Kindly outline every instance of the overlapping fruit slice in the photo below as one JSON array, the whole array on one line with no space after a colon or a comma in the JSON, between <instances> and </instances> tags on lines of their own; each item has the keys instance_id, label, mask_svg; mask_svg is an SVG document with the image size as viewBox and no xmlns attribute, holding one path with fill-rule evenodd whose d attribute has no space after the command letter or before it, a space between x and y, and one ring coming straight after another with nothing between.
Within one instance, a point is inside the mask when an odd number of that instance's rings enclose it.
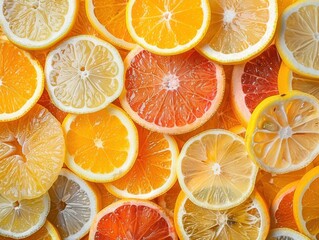
<instances>
[{"instance_id":1,"label":"overlapping fruit slice","mask_svg":"<svg viewBox=\"0 0 319 240\"><path fill-rule=\"evenodd\" d=\"M269 233L267 240L305 240L311 240L308 237L294 230L287 228L273 228Z\"/></svg>"}]
</instances>

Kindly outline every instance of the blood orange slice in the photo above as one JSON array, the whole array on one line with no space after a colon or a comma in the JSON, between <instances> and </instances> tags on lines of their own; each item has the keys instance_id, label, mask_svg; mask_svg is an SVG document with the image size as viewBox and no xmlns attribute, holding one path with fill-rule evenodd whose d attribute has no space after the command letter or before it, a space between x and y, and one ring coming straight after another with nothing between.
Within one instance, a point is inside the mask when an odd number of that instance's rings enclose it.
<instances>
[{"instance_id":1,"label":"blood orange slice","mask_svg":"<svg viewBox=\"0 0 319 240\"><path fill-rule=\"evenodd\" d=\"M169 134L179 134L189 132L195 129L203 124L215 113L222 101L225 87L225 78L223 68L202 56L194 50L181 54L172 56L158 56L140 48L136 48L130 52L125 61L125 88L120 98L121 103L123 107L133 120L149 130Z\"/></svg>"}]
</instances>

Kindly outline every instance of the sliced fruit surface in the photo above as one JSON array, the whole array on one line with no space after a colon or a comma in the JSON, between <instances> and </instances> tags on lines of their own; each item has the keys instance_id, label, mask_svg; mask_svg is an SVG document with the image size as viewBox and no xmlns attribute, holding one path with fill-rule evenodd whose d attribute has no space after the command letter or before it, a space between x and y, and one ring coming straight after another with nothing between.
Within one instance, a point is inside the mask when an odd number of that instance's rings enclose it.
<instances>
[{"instance_id":1,"label":"sliced fruit surface","mask_svg":"<svg viewBox=\"0 0 319 240\"><path fill-rule=\"evenodd\" d=\"M246 200L253 191L258 168L256 164L249 158L243 139L232 132L220 129L211 129L203 132L189 139L184 145L179 156L177 164L177 170L178 180L183 191L185 192L192 202L199 206L210 209L226 209L237 206Z\"/></svg>"},{"instance_id":2,"label":"sliced fruit surface","mask_svg":"<svg viewBox=\"0 0 319 240\"><path fill-rule=\"evenodd\" d=\"M99 212L96 216L90 230L89 239L158 239L173 240L178 239L176 235L173 222L161 208L155 203L145 200L125 199L127 200L120 200L110 205Z\"/></svg>"},{"instance_id":3,"label":"sliced fruit surface","mask_svg":"<svg viewBox=\"0 0 319 240\"><path fill-rule=\"evenodd\" d=\"M278 94L278 73L282 62L275 45L272 45L258 56L242 64L234 66L231 84L231 100L232 106L237 117L243 126L247 126L251 116L251 114L258 104L264 99L270 96Z\"/></svg>"},{"instance_id":4,"label":"sliced fruit surface","mask_svg":"<svg viewBox=\"0 0 319 240\"><path fill-rule=\"evenodd\" d=\"M104 184L100 183L96 183L96 185L100 192L102 204L102 209L115 202L119 200L121 200L120 199L116 197L107 190Z\"/></svg>"},{"instance_id":5,"label":"sliced fruit surface","mask_svg":"<svg viewBox=\"0 0 319 240\"><path fill-rule=\"evenodd\" d=\"M2 239L1 235L2 236L18 239L24 238L28 237L37 231L45 224L47 216L49 212L50 208L50 196L46 193L38 198L19 200L21 201L13 201L6 198L2 195L0 195L0 239Z\"/></svg>"},{"instance_id":6,"label":"sliced fruit surface","mask_svg":"<svg viewBox=\"0 0 319 240\"><path fill-rule=\"evenodd\" d=\"M133 166L124 176L117 180L109 183L105 185L112 194L120 198L151 199L153 199L162 194L172 187L176 180L176 164L179 152L178 147L173 137L159 133L150 131L137 125L139 141L138 155Z\"/></svg>"},{"instance_id":7,"label":"sliced fruit surface","mask_svg":"<svg viewBox=\"0 0 319 240\"><path fill-rule=\"evenodd\" d=\"M50 47L60 40L69 32L73 25L75 20L78 6L78 1L71 0L31 1L24 1L2 0L0 3L0 22L7 37L15 44L27 49L42 49Z\"/></svg>"},{"instance_id":8,"label":"sliced fruit surface","mask_svg":"<svg viewBox=\"0 0 319 240\"><path fill-rule=\"evenodd\" d=\"M12 200L31 199L43 195L52 185L57 178L63 164L65 156L65 144L62 127L53 115L45 108L37 104L25 115L17 120L6 123L0 123L0 191L3 196Z\"/></svg>"},{"instance_id":9,"label":"sliced fruit surface","mask_svg":"<svg viewBox=\"0 0 319 240\"><path fill-rule=\"evenodd\" d=\"M298 74L310 77L319 77L319 62L317 58L319 52L318 31L317 26L319 23L319 19L316 17L318 13L319 2L315 0L309 0L307 1L298 1L285 9L280 18L277 30L276 44L279 52L283 60L288 67Z\"/></svg>"},{"instance_id":10,"label":"sliced fruit surface","mask_svg":"<svg viewBox=\"0 0 319 240\"><path fill-rule=\"evenodd\" d=\"M319 118L319 101L311 95L297 91L293 91L286 94L269 97L261 102L256 108L253 113L246 132L246 145L251 158L255 160L261 168L268 172L280 174L298 170L310 164L319 153L319 134L318 130Z\"/></svg>"},{"instance_id":11,"label":"sliced fruit surface","mask_svg":"<svg viewBox=\"0 0 319 240\"><path fill-rule=\"evenodd\" d=\"M122 106L135 122L144 127L153 131L169 134L180 134L188 132L204 124L217 110L222 101L225 87L225 81L224 72L222 67L206 59L194 50L182 54L171 56L161 56L153 54L140 48L136 48L130 52L125 61L125 83L124 90L119 98Z\"/></svg>"},{"instance_id":12,"label":"sliced fruit surface","mask_svg":"<svg viewBox=\"0 0 319 240\"><path fill-rule=\"evenodd\" d=\"M181 190L181 188L178 181L176 181L174 185L165 193L159 196L155 199L156 203L163 208L167 212L169 216L173 218L174 216L174 209L176 202L178 196Z\"/></svg>"},{"instance_id":13,"label":"sliced fruit surface","mask_svg":"<svg viewBox=\"0 0 319 240\"><path fill-rule=\"evenodd\" d=\"M184 192L181 192L178 197L175 208L174 215L174 221L176 230L180 239L187 239L191 240L204 239L210 239L215 240L219 239L258 240L265 239L268 233L270 225L268 209L263 200L257 192L255 192L244 202L238 206L227 210L210 210L197 206L188 198Z\"/></svg>"},{"instance_id":14,"label":"sliced fruit surface","mask_svg":"<svg viewBox=\"0 0 319 240\"><path fill-rule=\"evenodd\" d=\"M62 238L66 240L80 239L88 233L91 225L95 216L101 209L101 201L100 194L96 186L80 178L67 169L63 168L60 173L58 178L49 191L51 202L51 207L48 219L58 230Z\"/></svg>"},{"instance_id":15,"label":"sliced fruit surface","mask_svg":"<svg viewBox=\"0 0 319 240\"><path fill-rule=\"evenodd\" d=\"M54 48L48 55L46 59L45 70L47 89L54 104L62 111L79 114L95 112L104 108L119 96L123 88L123 76L124 68L122 59L117 50L110 44L102 40L92 36L86 35L81 35L70 38Z\"/></svg>"},{"instance_id":16,"label":"sliced fruit surface","mask_svg":"<svg viewBox=\"0 0 319 240\"><path fill-rule=\"evenodd\" d=\"M287 228L275 228L270 231L268 237L267 235L267 240L310 240L310 238L294 230Z\"/></svg>"},{"instance_id":17,"label":"sliced fruit surface","mask_svg":"<svg viewBox=\"0 0 319 240\"><path fill-rule=\"evenodd\" d=\"M209 58L220 63L235 64L244 62L262 52L271 42L275 33L278 17L277 0L258 0L254 1L248 0L243 0L239 2L236 0L210 0L211 16L211 22L206 35L196 48L203 54Z\"/></svg>"},{"instance_id":18,"label":"sliced fruit surface","mask_svg":"<svg viewBox=\"0 0 319 240\"><path fill-rule=\"evenodd\" d=\"M111 103L107 108L94 113L77 115L69 114L65 119L63 123L63 128L66 140L67 154L65 162L68 167L78 175L84 179L94 182L104 182L113 181L125 175L132 167L136 159L138 150L138 135L137 130L133 122L123 110Z\"/></svg>"},{"instance_id":19,"label":"sliced fruit surface","mask_svg":"<svg viewBox=\"0 0 319 240\"><path fill-rule=\"evenodd\" d=\"M0 38L0 116L0 122L7 121L11 121L19 118L26 114L36 103L40 97L44 88L44 74L41 65L27 52L17 47L7 40Z\"/></svg>"}]
</instances>

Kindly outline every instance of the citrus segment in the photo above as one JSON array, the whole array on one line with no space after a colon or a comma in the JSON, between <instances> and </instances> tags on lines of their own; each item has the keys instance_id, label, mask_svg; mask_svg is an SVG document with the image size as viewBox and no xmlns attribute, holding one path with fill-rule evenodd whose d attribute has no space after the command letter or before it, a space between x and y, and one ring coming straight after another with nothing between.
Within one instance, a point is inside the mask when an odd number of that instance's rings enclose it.
<instances>
[{"instance_id":1,"label":"citrus segment","mask_svg":"<svg viewBox=\"0 0 319 240\"><path fill-rule=\"evenodd\" d=\"M255 0L257 1L245 0L239 2L235 0L229 0L225 1L221 0L210 0L211 16L211 22L207 34L197 47L199 51L209 58L218 62L232 64L243 62L262 52L264 48L266 48L271 41L274 35L276 27L278 15L277 2L276 0Z\"/></svg>"},{"instance_id":2,"label":"citrus segment","mask_svg":"<svg viewBox=\"0 0 319 240\"><path fill-rule=\"evenodd\" d=\"M67 156L65 162L69 168L84 179L94 182L102 182L113 181L125 175L133 165L137 157L138 145L138 136L136 128L132 121L123 110L111 104L106 108L94 113L77 115L69 114L65 119L63 123L63 129L65 134L67 150Z\"/></svg>"},{"instance_id":3,"label":"citrus segment","mask_svg":"<svg viewBox=\"0 0 319 240\"><path fill-rule=\"evenodd\" d=\"M174 226L170 219L160 207L154 203L144 200L138 200L129 199L125 200L120 200L112 204L105 208L97 214L91 227L90 232L89 239L161 239L174 240L178 238L175 233Z\"/></svg>"},{"instance_id":4,"label":"citrus segment","mask_svg":"<svg viewBox=\"0 0 319 240\"><path fill-rule=\"evenodd\" d=\"M294 230L287 228L275 228L270 231L269 234L267 238L267 240L310 240L308 237Z\"/></svg>"},{"instance_id":5,"label":"citrus segment","mask_svg":"<svg viewBox=\"0 0 319 240\"><path fill-rule=\"evenodd\" d=\"M238 205L246 200L254 189L254 185L258 169L254 162L248 156L243 139L231 132L224 130L215 129L205 131L189 139L184 145L179 156L177 164L177 171L178 179L182 189L195 204L202 207L212 209L227 209Z\"/></svg>"},{"instance_id":6,"label":"citrus segment","mask_svg":"<svg viewBox=\"0 0 319 240\"><path fill-rule=\"evenodd\" d=\"M195 0L173 1L129 0L127 4L126 13L126 22L129 32L134 40L150 52L162 55L172 55L184 52L194 47L203 38L207 31L210 20L210 8L207 0Z\"/></svg>"},{"instance_id":7,"label":"citrus segment","mask_svg":"<svg viewBox=\"0 0 319 240\"><path fill-rule=\"evenodd\" d=\"M52 186L53 182L57 179L59 172L62 167L65 155L65 143L62 129L60 124L47 109L39 105L35 105L29 112L20 119L6 123L0 123L0 191L2 195L11 200L30 199L41 196Z\"/></svg>"},{"instance_id":8,"label":"citrus segment","mask_svg":"<svg viewBox=\"0 0 319 240\"><path fill-rule=\"evenodd\" d=\"M46 61L45 70L47 89L54 104L63 111L79 114L95 112L104 108L119 96L123 87L123 73L124 69L122 60L117 50L110 44L95 37L86 35L80 35L68 39L58 46L48 54Z\"/></svg>"},{"instance_id":9,"label":"citrus segment","mask_svg":"<svg viewBox=\"0 0 319 240\"><path fill-rule=\"evenodd\" d=\"M125 86L120 98L121 104L131 117L140 125L153 131L170 134L179 134L191 131L203 124L215 113L221 102L223 97L225 85L224 73L222 67L206 59L194 50L182 54L171 56L158 56L140 48L136 48L130 52L125 61L126 70L125 74Z\"/></svg>"},{"instance_id":10,"label":"citrus segment","mask_svg":"<svg viewBox=\"0 0 319 240\"><path fill-rule=\"evenodd\" d=\"M47 219L57 228L63 239L68 240L79 239L87 234L95 216L99 211L101 207L101 201L98 189L94 185L83 180L68 170L63 168L60 173L58 178L50 189L49 191L51 202L51 208Z\"/></svg>"},{"instance_id":11,"label":"citrus segment","mask_svg":"<svg viewBox=\"0 0 319 240\"><path fill-rule=\"evenodd\" d=\"M133 166L124 176L117 180L106 184L107 189L114 195L120 198L151 199L152 199L162 194L172 187L176 180L176 163L178 155L178 148L174 139L170 136L147 130L137 125L139 140L138 156Z\"/></svg>"},{"instance_id":12,"label":"citrus segment","mask_svg":"<svg viewBox=\"0 0 319 240\"><path fill-rule=\"evenodd\" d=\"M29 53L18 48L8 41L9 40L0 39L0 114L0 122L5 121L11 121L21 117L33 107L41 96L44 86L44 75L43 70L40 65Z\"/></svg>"},{"instance_id":13,"label":"citrus segment","mask_svg":"<svg viewBox=\"0 0 319 240\"><path fill-rule=\"evenodd\" d=\"M180 239L188 239L192 240L203 239L210 239L214 240L221 239L256 240L265 239L268 233L270 225L268 210L263 200L257 192L255 192L244 202L238 206L227 210L207 210L209 209L199 207L189 200L184 192L181 192L178 197L174 212L174 221L177 232Z\"/></svg>"},{"instance_id":14,"label":"citrus segment","mask_svg":"<svg viewBox=\"0 0 319 240\"><path fill-rule=\"evenodd\" d=\"M42 49L51 46L64 37L69 32L73 25L77 11L78 5L77 1L71 0L67 0L23 1L2 0L0 3L0 22L7 37L13 42L21 47L29 49Z\"/></svg>"}]
</instances>

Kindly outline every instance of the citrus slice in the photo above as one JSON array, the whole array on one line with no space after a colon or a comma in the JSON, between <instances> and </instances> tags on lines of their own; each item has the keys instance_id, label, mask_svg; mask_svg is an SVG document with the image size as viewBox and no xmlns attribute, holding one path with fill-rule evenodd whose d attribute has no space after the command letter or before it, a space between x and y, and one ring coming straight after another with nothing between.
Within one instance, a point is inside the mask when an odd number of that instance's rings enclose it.
<instances>
[{"instance_id":1,"label":"citrus slice","mask_svg":"<svg viewBox=\"0 0 319 240\"><path fill-rule=\"evenodd\" d=\"M281 60L275 45L271 45L257 57L243 64L234 66L231 84L231 100L232 106L237 117L243 126L247 126L253 111L260 102L267 97L278 94L278 73L280 68Z\"/></svg>"},{"instance_id":2,"label":"citrus slice","mask_svg":"<svg viewBox=\"0 0 319 240\"><path fill-rule=\"evenodd\" d=\"M277 30L276 46L283 60L288 67L298 74L310 77L319 77L319 62L317 58L319 51L318 32L317 25L319 21L317 17L317 9L319 5L319 2L315 0L309 0L305 1L298 1L285 9L280 18Z\"/></svg>"},{"instance_id":3,"label":"citrus slice","mask_svg":"<svg viewBox=\"0 0 319 240\"><path fill-rule=\"evenodd\" d=\"M53 45L65 36L73 26L77 11L78 5L77 1L71 0L62 0L28 1L26 2L22 1L2 0L0 3L0 23L7 37L14 43L23 48L30 49L42 49L47 48Z\"/></svg>"},{"instance_id":4,"label":"citrus slice","mask_svg":"<svg viewBox=\"0 0 319 240\"><path fill-rule=\"evenodd\" d=\"M308 237L294 230L287 228L275 228L270 231L269 234L267 238L267 240L310 240Z\"/></svg>"},{"instance_id":5,"label":"citrus slice","mask_svg":"<svg viewBox=\"0 0 319 240\"><path fill-rule=\"evenodd\" d=\"M96 183L96 185L100 192L102 203L102 209L119 200L121 200L120 199L111 194L106 188L104 184L100 183Z\"/></svg>"},{"instance_id":6,"label":"citrus slice","mask_svg":"<svg viewBox=\"0 0 319 240\"><path fill-rule=\"evenodd\" d=\"M87 234L95 216L99 211L101 207L101 200L98 189L91 183L85 181L78 177L70 171L64 168L63 167L58 178L49 191L51 202L51 207L48 219L58 230L63 239L68 240L79 239Z\"/></svg>"},{"instance_id":7,"label":"citrus slice","mask_svg":"<svg viewBox=\"0 0 319 240\"><path fill-rule=\"evenodd\" d=\"M181 192L178 197L174 212L174 221L176 230L180 239L187 239L191 240L204 239L210 239L214 240L219 239L234 239L257 240L265 239L268 233L270 225L268 210L263 200L257 192L254 192L245 202L238 206L227 210L210 210L196 205L188 198L184 192Z\"/></svg>"},{"instance_id":8,"label":"citrus slice","mask_svg":"<svg viewBox=\"0 0 319 240\"><path fill-rule=\"evenodd\" d=\"M152 202L144 200L138 200L128 199L126 200L120 200L112 204L105 208L97 214L91 227L90 232L89 239L158 239L173 240L177 239L173 223L163 210L159 206Z\"/></svg>"},{"instance_id":9,"label":"citrus slice","mask_svg":"<svg viewBox=\"0 0 319 240\"><path fill-rule=\"evenodd\" d=\"M282 188L277 194L272 203L271 208L271 216L272 224L274 228L281 228L283 227L298 230L296 223L294 219L293 210L293 198L296 187L299 181L295 181L291 183Z\"/></svg>"},{"instance_id":10,"label":"citrus slice","mask_svg":"<svg viewBox=\"0 0 319 240\"><path fill-rule=\"evenodd\" d=\"M262 101L256 108L253 113L246 132L246 145L251 158L255 160L262 169L269 172L280 174L298 170L306 166L313 161L315 157L319 154L319 101L311 95L297 91L293 91L287 94L271 96Z\"/></svg>"},{"instance_id":11,"label":"citrus slice","mask_svg":"<svg viewBox=\"0 0 319 240\"><path fill-rule=\"evenodd\" d=\"M207 33L203 40L198 44L197 49L207 57L218 62L232 64L244 62L262 52L270 43L275 33L278 15L277 2L276 0L257 0L253 1L249 0L243 0L239 2L236 0L230 0L226 1L220 0L210 0L211 14L211 22Z\"/></svg>"},{"instance_id":12,"label":"citrus slice","mask_svg":"<svg viewBox=\"0 0 319 240\"><path fill-rule=\"evenodd\" d=\"M93 182L102 182L113 181L125 175L133 165L136 159L138 150L138 134L135 125L123 110L111 103L107 108L94 113L77 115L69 114L65 119L62 126L65 134L67 150L67 154L65 162L68 167L75 173L83 179Z\"/></svg>"},{"instance_id":13,"label":"citrus slice","mask_svg":"<svg viewBox=\"0 0 319 240\"><path fill-rule=\"evenodd\" d=\"M86 35L81 35L70 38L59 45L47 55L45 70L47 89L54 104L62 111L79 114L95 112L104 108L119 96L123 87L123 75L124 67L121 57L116 49L110 44L95 37Z\"/></svg>"},{"instance_id":14,"label":"citrus slice","mask_svg":"<svg viewBox=\"0 0 319 240\"><path fill-rule=\"evenodd\" d=\"M187 195L192 202L201 207L218 210L234 207L245 201L253 191L258 168L252 160L248 156L244 142L244 139L231 132L220 129L211 129L203 132L189 139L184 145L179 156L177 163L177 174L180 185L182 189Z\"/></svg>"},{"instance_id":15,"label":"citrus slice","mask_svg":"<svg viewBox=\"0 0 319 240\"><path fill-rule=\"evenodd\" d=\"M45 224L47 215L48 215L50 207L50 200L49 196L46 192L45 194L37 198L31 199L26 199L18 201L13 201L6 198L2 195L0 195L0 237L2 240L1 236L9 237L17 239L27 237L31 235L37 231Z\"/></svg>"},{"instance_id":16,"label":"citrus slice","mask_svg":"<svg viewBox=\"0 0 319 240\"><path fill-rule=\"evenodd\" d=\"M43 70L40 65L29 53L18 48L7 40L0 38L0 115L0 122L5 121L11 121L21 117L25 114L34 106L41 95L44 87L44 77Z\"/></svg>"},{"instance_id":17,"label":"citrus slice","mask_svg":"<svg viewBox=\"0 0 319 240\"><path fill-rule=\"evenodd\" d=\"M280 17L284 10L289 6L296 2L298 0L278 0L278 13L279 17Z\"/></svg>"},{"instance_id":18,"label":"citrus slice","mask_svg":"<svg viewBox=\"0 0 319 240\"><path fill-rule=\"evenodd\" d=\"M126 9L126 22L128 30L133 39L140 45L149 51L156 54L163 55L173 55L188 51L200 42L206 33L209 26L210 18L210 8L208 0L195 0L173 1L129 0Z\"/></svg>"},{"instance_id":19,"label":"citrus slice","mask_svg":"<svg viewBox=\"0 0 319 240\"><path fill-rule=\"evenodd\" d=\"M114 195L120 198L151 199L153 199L167 191L172 187L176 180L176 163L179 151L175 140L170 136L155 132L152 132L137 125L139 140L138 156L132 168L121 178L105 185L108 190Z\"/></svg>"},{"instance_id":20,"label":"citrus slice","mask_svg":"<svg viewBox=\"0 0 319 240\"><path fill-rule=\"evenodd\" d=\"M280 93L286 93L293 90L298 90L312 95L319 99L319 80L317 79L302 76L295 73L290 69L283 63L282 62L279 73L278 85Z\"/></svg>"},{"instance_id":21,"label":"citrus slice","mask_svg":"<svg viewBox=\"0 0 319 240\"><path fill-rule=\"evenodd\" d=\"M126 7L128 0L113 0L105 2L104 0L86 0L86 10L88 18L91 23L98 32L106 39L111 43L117 46L128 50L133 49L136 45L134 41L130 35L127 29L125 17L126 17Z\"/></svg>"},{"instance_id":22,"label":"citrus slice","mask_svg":"<svg viewBox=\"0 0 319 240\"><path fill-rule=\"evenodd\" d=\"M171 56L158 56L140 48L136 48L130 52L125 61L126 73L124 90L120 97L121 104L131 117L135 121L142 126L153 131L169 134L180 134L191 131L205 123L217 110L222 101L225 85L224 73L222 67L208 60L195 51L192 50L182 54Z\"/></svg>"},{"instance_id":23,"label":"citrus slice","mask_svg":"<svg viewBox=\"0 0 319 240\"><path fill-rule=\"evenodd\" d=\"M60 124L48 110L39 105L35 105L29 112L20 119L6 123L0 123L0 193L7 198L12 200L31 199L43 195L52 185L57 178L62 167L65 155L65 143L62 129Z\"/></svg>"},{"instance_id":24,"label":"citrus slice","mask_svg":"<svg viewBox=\"0 0 319 240\"><path fill-rule=\"evenodd\" d=\"M315 167L304 175L299 182L296 188L293 200L293 212L299 231L312 239L318 239L319 229L319 220L318 213L319 205L318 207L319 197L318 193L319 189L319 167Z\"/></svg>"}]
</instances>

